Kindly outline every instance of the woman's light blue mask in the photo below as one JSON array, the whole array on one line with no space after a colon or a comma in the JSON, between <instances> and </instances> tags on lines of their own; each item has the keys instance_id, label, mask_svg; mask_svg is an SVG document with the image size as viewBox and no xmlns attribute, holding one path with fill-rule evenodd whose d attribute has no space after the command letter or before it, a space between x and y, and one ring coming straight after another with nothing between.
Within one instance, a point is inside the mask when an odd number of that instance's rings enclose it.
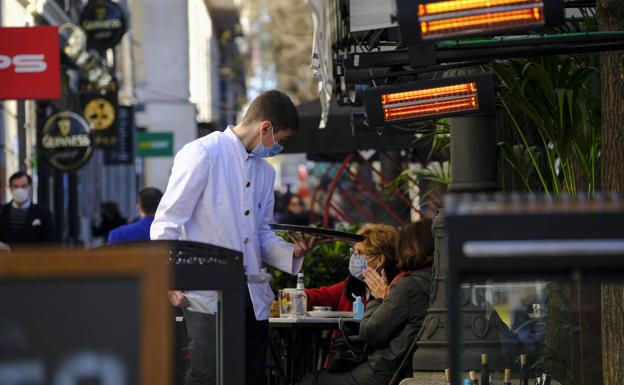
<instances>
[{"instance_id":1,"label":"woman's light blue mask","mask_svg":"<svg viewBox=\"0 0 624 385\"><path fill-rule=\"evenodd\" d=\"M352 253L350 257L349 264L349 270L351 275L361 281L365 281L364 280L363 272L367 269L368 265L367 259L364 255L356 253Z\"/></svg>"},{"instance_id":2,"label":"woman's light blue mask","mask_svg":"<svg viewBox=\"0 0 624 385\"><path fill-rule=\"evenodd\" d=\"M275 142L273 127L272 128L272 133L273 143L271 147L265 147L261 141L251 152L256 156L264 158L271 157L275 156L283 151L283 146Z\"/></svg>"}]
</instances>

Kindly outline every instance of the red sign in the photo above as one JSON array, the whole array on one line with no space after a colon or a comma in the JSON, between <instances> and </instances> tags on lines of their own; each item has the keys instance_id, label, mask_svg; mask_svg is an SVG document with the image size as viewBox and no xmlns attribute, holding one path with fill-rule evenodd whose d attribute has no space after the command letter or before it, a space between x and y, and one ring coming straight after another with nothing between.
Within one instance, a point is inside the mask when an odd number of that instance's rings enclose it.
<instances>
[{"instance_id":1,"label":"red sign","mask_svg":"<svg viewBox=\"0 0 624 385\"><path fill-rule=\"evenodd\" d=\"M61 91L60 48L58 27L50 26L42 26L40 27L8 28L0 28L0 100L9 99L56 99L60 97Z\"/></svg>"}]
</instances>

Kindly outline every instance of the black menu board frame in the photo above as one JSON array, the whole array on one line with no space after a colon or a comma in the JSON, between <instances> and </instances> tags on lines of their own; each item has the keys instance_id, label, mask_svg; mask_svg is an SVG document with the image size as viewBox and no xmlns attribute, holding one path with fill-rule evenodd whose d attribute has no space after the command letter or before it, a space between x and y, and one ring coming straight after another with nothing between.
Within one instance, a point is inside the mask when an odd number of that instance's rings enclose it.
<instances>
[{"instance_id":1,"label":"black menu board frame","mask_svg":"<svg viewBox=\"0 0 624 385\"><path fill-rule=\"evenodd\" d=\"M137 366L132 367L122 362L128 381L143 385L169 385L173 379L171 363L173 316L166 294L171 284L171 272L166 262L166 253L160 245L125 248L123 253L116 253L106 249L85 251L44 248L27 249L0 254L0 284L7 290L13 285L13 293L20 290L31 291L25 298L38 300L19 303L6 296L5 301L19 310L8 314L8 318L17 318L16 326L28 329L23 335L43 336L53 341L73 341L72 347L76 347L76 330L59 327L65 318L75 325L78 316L78 324L97 325L92 329L97 338L80 337L92 344L112 339L120 339L127 335L132 335L127 340L117 341L115 347L125 344L139 355L129 361ZM35 383L49 384L52 378L58 378L63 368L55 352L67 358L67 350L60 346L51 349L34 340L27 354L42 362L41 366L45 372ZM109 327L94 317L103 313L97 309L100 304L115 323ZM61 319L51 319L51 314L41 314L40 308L54 309L61 306L61 311L54 311ZM89 320L89 312L79 308L81 304L92 308L93 319ZM21 318L23 325L19 325L20 319L18 313L25 314L29 312L30 316ZM58 293L75 293L75 295L58 297ZM40 325L45 331L34 329L32 325ZM134 330L124 330L118 325L125 325ZM113 352L106 341L107 346L102 351ZM92 292L93 302L85 301ZM103 301L111 292L111 301ZM117 307L124 311L114 312ZM90 362L88 357L81 362ZM49 302L54 302L54 306L50 307Z\"/></svg>"}]
</instances>

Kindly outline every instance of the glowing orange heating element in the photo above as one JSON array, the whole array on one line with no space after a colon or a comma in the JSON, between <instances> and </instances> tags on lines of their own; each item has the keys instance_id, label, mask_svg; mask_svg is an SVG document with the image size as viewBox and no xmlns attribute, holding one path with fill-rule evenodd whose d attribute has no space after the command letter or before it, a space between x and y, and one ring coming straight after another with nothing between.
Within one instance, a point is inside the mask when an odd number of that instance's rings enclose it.
<instances>
[{"instance_id":1,"label":"glowing orange heating element","mask_svg":"<svg viewBox=\"0 0 624 385\"><path fill-rule=\"evenodd\" d=\"M424 22L421 22L421 33L424 35L439 33L450 33L470 29L491 29L521 25L532 25L543 21L543 12L538 8L532 9L526 9L515 11L495 13L489 13L482 15L462 17Z\"/></svg>"},{"instance_id":2,"label":"glowing orange heating element","mask_svg":"<svg viewBox=\"0 0 624 385\"><path fill-rule=\"evenodd\" d=\"M381 95L381 99L385 121L401 120L416 117L436 115L444 113L475 110L479 109L479 103L477 95L477 87L475 82L461 84L388 94Z\"/></svg>"},{"instance_id":3,"label":"glowing orange heating element","mask_svg":"<svg viewBox=\"0 0 624 385\"><path fill-rule=\"evenodd\" d=\"M476 83L472 82L462 84L438 87L434 88L386 94L382 95L381 101L383 105L394 103L408 101L413 101L438 97L448 96L459 93L465 93L467 92L472 93L476 92Z\"/></svg>"},{"instance_id":4,"label":"glowing orange heating element","mask_svg":"<svg viewBox=\"0 0 624 385\"><path fill-rule=\"evenodd\" d=\"M418 16L422 38L456 34L467 31L474 32L479 31L498 30L508 28L538 26L544 24L543 0L449 0L443 1L419 4L418 9Z\"/></svg>"},{"instance_id":5,"label":"glowing orange heating element","mask_svg":"<svg viewBox=\"0 0 624 385\"><path fill-rule=\"evenodd\" d=\"M529 4L542 4L542 0L451 0L449 1L443 1L421 4L418 7L418 16L422 17L422 16L470 10L483 8L485 12L489 8L505 6L517 6Z\"/></svg>"}]
</instances>

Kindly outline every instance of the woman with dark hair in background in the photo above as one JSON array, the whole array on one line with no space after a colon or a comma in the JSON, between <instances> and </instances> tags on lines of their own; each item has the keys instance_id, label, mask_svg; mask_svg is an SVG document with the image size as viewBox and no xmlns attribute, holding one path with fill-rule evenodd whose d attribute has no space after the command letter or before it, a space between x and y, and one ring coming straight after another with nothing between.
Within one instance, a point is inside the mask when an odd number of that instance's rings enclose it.
<instances>
[{"instance_id":1,"label":"woman with dark hair in background","mask_svg":"<svg viewBox=\"0 0 624 385\"><path fill-rule=\"evenodd\" d=\"M108 240L108 236L110 231L116 228L127 224L127 219L121 216L117 203L113 201L107 201L100 204L100 210L101 220L99 226L92 225L92 235L95 237L102 236L105 243Z\"/></svg>"},{"instance_id":2,"label":"woman with dark hair in background","mask_svg":"<svg viewBox=\"0 0 624 385\"><path fill-rule=\"evenodd\" d=\"M287 197L287 204L285 210L285 215L281 219L280 223L287 224L306 226L310 225L310 213L306 210L304 201L298 194L292 194Z\"/></svg>"}]
</instances>

